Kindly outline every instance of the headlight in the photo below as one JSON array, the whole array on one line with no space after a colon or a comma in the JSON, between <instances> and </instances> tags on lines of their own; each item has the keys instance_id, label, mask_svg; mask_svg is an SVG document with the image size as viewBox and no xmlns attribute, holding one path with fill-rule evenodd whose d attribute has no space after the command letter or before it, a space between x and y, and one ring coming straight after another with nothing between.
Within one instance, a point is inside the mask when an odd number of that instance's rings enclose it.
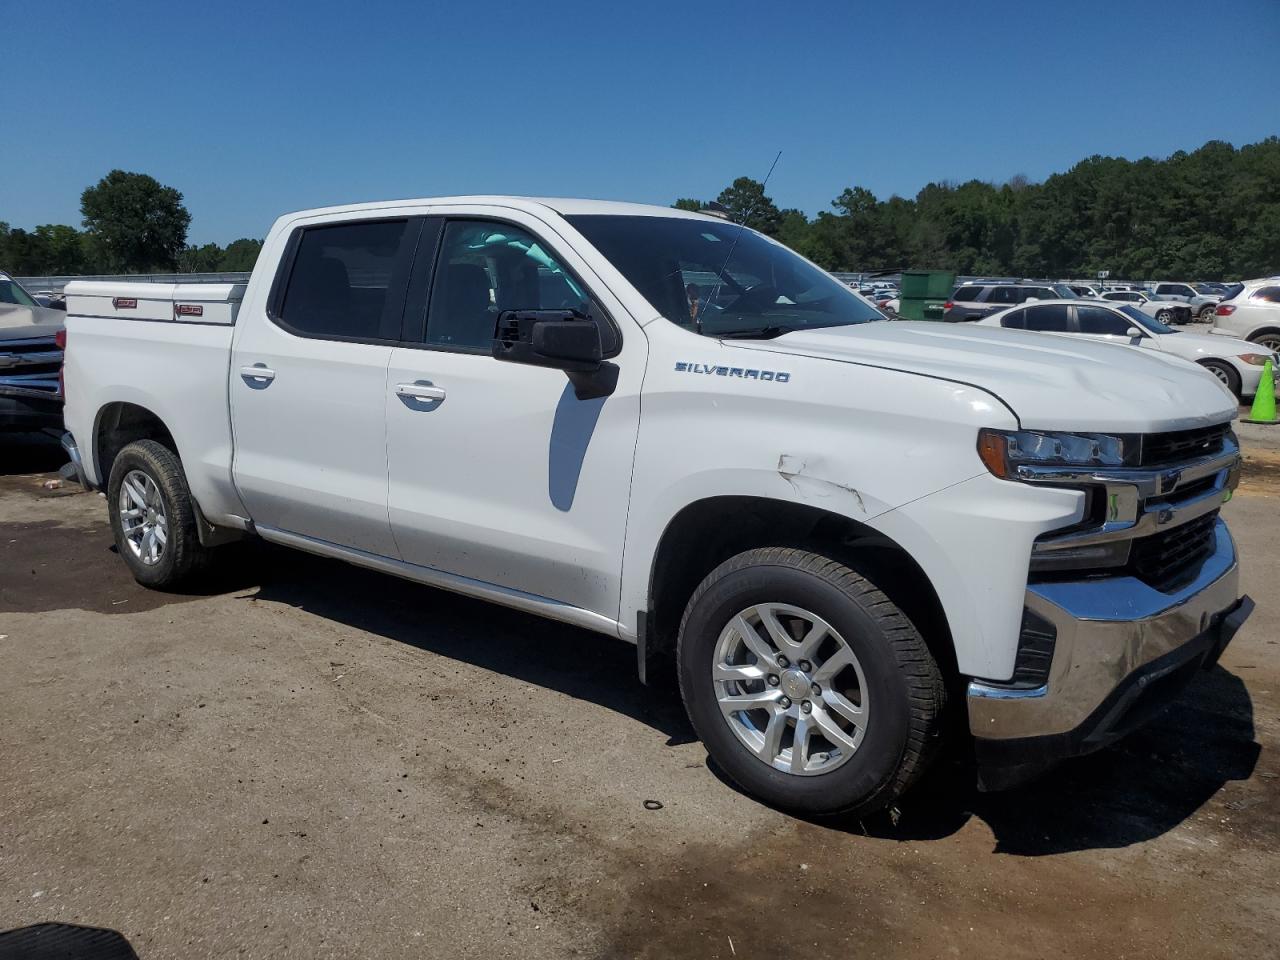
<instances>
[{"instance_id":1,"label":"headlight","mask_svg":"<svg viewBox=\"0 0 1280 960\"><path fill-rule=\"evenodd\" d=\"M1272 355L1256 354L1245 354L1243 355L1238 355L1236 359L1251 365L1263 366L1269 360L1273 359Z\"/></svg>"},{"instance_id":2,"label":"headlight","mask_svg":"<svg viewBox=\"0 0 1280 960\"><path fill-rule=\"evenodd\" d=\"M1125 438L1117 435L981 429L978 438L978 454L991 473L1003 479L1014 479L1018 465L1075 466L1091 467L1122 466L1125 461Z\"/></svg>"}]
</instances>

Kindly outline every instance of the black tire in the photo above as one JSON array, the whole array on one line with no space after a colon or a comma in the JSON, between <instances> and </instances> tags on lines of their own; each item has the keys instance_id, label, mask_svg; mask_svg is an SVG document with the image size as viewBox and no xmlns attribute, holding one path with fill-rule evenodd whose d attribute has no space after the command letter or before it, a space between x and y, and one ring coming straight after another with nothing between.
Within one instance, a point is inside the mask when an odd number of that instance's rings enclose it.
<instances>
[{"instance_id":1,"label":"black tire","mask_svg":"<svg viewBox=\"0 0 1280 960\"><path fill-rule=\"evenodd\" d=\"M1216 309L1217 304L1210 304L1203 307L1197 316L1198 322L1212 322Z\"/></svg>"},{"instance_id":2,"label":"black tire","mask_svg":"<svg viewBox=\"0 0 1280 960\"><path fill-rule=\"evenodd\" d=\"M129 444L118 454L112 466L107 491L109 515L117 550L137 582L150 588L162 590L175 589L193 580L207 566L209 551L199 542L194 506L179 457L165 445L152 440L140 440ZM134 552L125 535L119 506L121 489L125 477L132 471L142 472L155 484L162 500L167 523L167 533L163 551L155 563L147 564Z\"/></svg>"},{"instance_id":3,"label":"black tire","mask_svg":"<svg viewBox=\"0 0 1280 960\"><path fill-rule=\"evenodd\" d=\"M1280 332L1272 331L1268 331L1254 335L1250 341L1275 352L1280 352Z\"/></svg>"},{"instance_id":4,"label":"black tire","mask_svg":"<svg viewBox=\"0 0 1280 960\"><path fill-rule=\"evenodd\" d=\"M712 759L745 791L771 805L805 815L870 814L889 805L923 774L938 749L946 692L940 669L913 623L872 583L842 563L799 549L773 547L750 550L721 563L699 586L688 603L680 628L677 654L681 694L692 723ZM863 739L845 762L827 773L800 775L777 769L750 751L737 737L719 708L711 670L721 633L732 618L751 605L778 602L802 608L822 617L841 635L857 657L865 677L870 706Z\"/></svg>"},{"instance_id":5,"label":"black tire","mask_svg":"<svg viewBox=\"0 0 1280 960\"><path fill-rule=\"evenodd\" d=\"M1237 371L1226 362L1215 360L1200 361L1201 365L1218 377L1228 388L1238 400L1242 398L1242 386L1241 379Z\"/></svg>"}]
</instances>

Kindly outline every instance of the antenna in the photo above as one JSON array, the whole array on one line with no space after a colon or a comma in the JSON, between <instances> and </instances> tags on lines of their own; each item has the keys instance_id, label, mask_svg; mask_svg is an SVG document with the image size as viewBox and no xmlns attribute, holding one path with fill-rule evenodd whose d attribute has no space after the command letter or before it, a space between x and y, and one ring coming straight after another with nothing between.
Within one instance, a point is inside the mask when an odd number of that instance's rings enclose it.
<instances>
[{"instance_id":1,"label":"antenna","mask_svg":"<svg viewBox=\"0 0 1280 960\"><path fill-rule=\"evenodd\" d=\"M743 214L743 218L739 225L739 229L735 234L727 255L721 269L717 274L717 279L710 296L705 300L708 304L714 302L722 285L722 276L731 260L739 239L746 228L746 222L756 209L757 201ZM760 197L764 198L764 191L780 159L782 152L780 148L761 185L761 192ZM700 308L695 319L696 332L701 336L702 330L702 311Z\"/></svg>"}]
</instances>

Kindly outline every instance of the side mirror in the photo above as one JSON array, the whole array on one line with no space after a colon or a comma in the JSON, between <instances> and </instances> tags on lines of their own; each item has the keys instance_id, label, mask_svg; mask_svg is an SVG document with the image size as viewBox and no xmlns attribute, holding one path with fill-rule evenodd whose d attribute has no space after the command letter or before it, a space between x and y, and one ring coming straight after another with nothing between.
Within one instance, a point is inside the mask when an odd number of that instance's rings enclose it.
<instances>
[{"instance_id":1,"label":"side mirror","mask_svg":"<svg viewBox=\"0 0 1280 960\"><path fill-rule=\"evenodd\" d=\"M1126 332L1126 336L1132 339L1141 339L1144 335L1142 331L1136 326L1131 326Z\"/></svg>"},{"instance_id":2,"label":"side mirror","mask_svg":"<svg viewBox=\"0 0 1280 960\"><path fill-rule=\"evenodd\" d=\"M492 348L492 356L500 361L552 368L565 371L574 387L575 395L580 401L610 395L616 387L619 370L617 365L604 361L599 327L595 321L574 310L503 311L498 317Z\"/></svg>"}]
</instances>

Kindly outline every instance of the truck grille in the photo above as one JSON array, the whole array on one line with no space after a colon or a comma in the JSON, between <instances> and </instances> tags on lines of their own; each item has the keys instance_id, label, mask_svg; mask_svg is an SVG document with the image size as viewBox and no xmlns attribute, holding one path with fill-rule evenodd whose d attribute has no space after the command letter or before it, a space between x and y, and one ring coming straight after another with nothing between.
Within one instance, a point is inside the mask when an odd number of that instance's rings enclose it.
<instances>
[{"instance_id":1,"label":"truck grille","mask_svg":"<svg viewBox=\"0 0 1280 960\"><path fill-rule=\"evenodd\" d=\"M1222 423L1212 426L1165 433L1142 435L1138 466L1147 467L1169 465L1219 453L1223 448L1223 443L1230 430L1230 423Z\"/></svg>"},{"instance_id":2,"label":"truck grille","mask_svg":"<svg viewBox=\"0 0 1280 960\"><path fill-rule=\"evenodd\" d=\"M1172 529L1134 540L1129 560L1132 573L1153 588L1167 592L1178 588L1198 571L1199 565L1215 549L1215 527L1218 515L1216 511L1195 519Z\"/></svg>"},{"instance_id":3,"label":"truck grille","mask_svg":"<svg viewBox=\"0 0 1280 960\"><path fill-rule=\"evenodd\" d=\"M0 340L0 386L15 387L56 393L58 389L58 378L63 356L52 337L10 340Z\"/></svg>"}]
</instances>

